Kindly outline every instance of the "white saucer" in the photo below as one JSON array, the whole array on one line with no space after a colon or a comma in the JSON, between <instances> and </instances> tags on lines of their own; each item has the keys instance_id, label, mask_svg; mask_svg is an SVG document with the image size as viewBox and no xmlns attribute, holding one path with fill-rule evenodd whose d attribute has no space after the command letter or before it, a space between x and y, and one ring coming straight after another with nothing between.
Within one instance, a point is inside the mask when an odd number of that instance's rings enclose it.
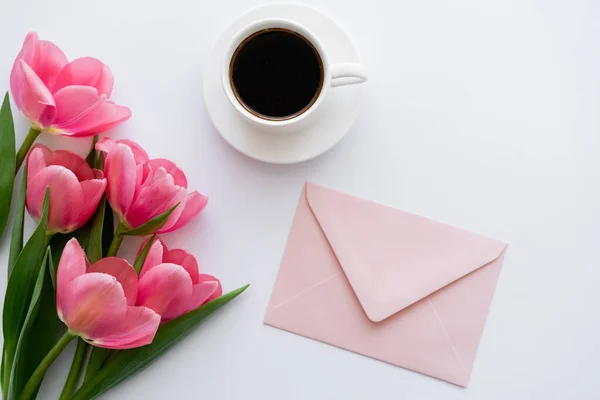
<instances>
[{"instance_id":1,"label":"white saucer","mask_svg":"<svg viewBox=\"0 0 600 400\"><path fill-rule=\"evenodd\" d=\"M360 57L347 34L333 19L319 11L303 5L284 3L276 3L259 7L248 12L233 23L225 32L217 43L209 59L204 78L204 89L205 103L211 120L224 139L237 150L251 158L268 163L285 164L301 162L318 156L330 149L341 140L356 118L360 105L362 85L352 85L333 88L329 91L320 111L322 117L305 130L296 133L280 135L261 131L242 119L228 100L221 85L220 70L225 52L234 35L247 25L256 21L269 18L281 18L288 19L303 25L314 32L328 52L331 63L348 62L360 62Z\"/></svg>"}]
</instances>

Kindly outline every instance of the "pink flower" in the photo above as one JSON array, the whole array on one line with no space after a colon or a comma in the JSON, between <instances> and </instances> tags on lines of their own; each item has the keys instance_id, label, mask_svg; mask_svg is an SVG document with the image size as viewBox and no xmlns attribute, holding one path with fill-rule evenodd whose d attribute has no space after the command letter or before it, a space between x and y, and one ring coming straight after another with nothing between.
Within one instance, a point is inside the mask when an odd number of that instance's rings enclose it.
<instances>
[{"instance_id":1,"label":"pink flower","mask_svg":"<svg viewBox=\"0 0 600 400\"><path fill-rule=\"evenodd\" d=\"M109 99L112 90L114 79L108 67L95 58L86 57L77 59L69 63L63 52L51 42L39 40L37 34L33 32L26 36L23 46L14 63L10 78L11 93L17 106L36 128L56 134L75 136L89 136L104 132L130 118L131 114L129 108L117 105Z\"/></svg>"},{"instance_id":2,"label":"pink flower","mask_svg":"<svg viewBox=\"0 0 600 400\"><path fill-rule=\"evenodd\" d=\"M128 349L143 346L151 343L160 324L160 316L148 307L135 306L138 288L138 279L135 271L129 263L121 258L113 257L104 258L91 266L76 239L71 239L64 248L57 271L57 304L58 316L67 326L69 331L95 346L113 349Z\"/></svg>"},{"instance_id":3,"label":"pink flower","mask_svg":"<svg viewBox=\"0 0 600 400\"><path fill-rule=\"evenodd\" d=\"M210 275L199 274L197 261L194 256L181 249L168 250L158 238L150 249L140 274L137 304L150 308L162 316L164 322L189 312L210 301L222 295L222 288L218 279Z\"/></svg>"},{"instance_id":4,"label":"pink flower","mask_svg":"<svg viewBox=\"0 0 600 400\"><path fill-rule=\"evenodd\" d=\"M106 187L107 182L100 170L92 169L83 158L73 153L61 150L52 152L45 146L38 144L32 148L27 161L27 179L26 206L31 216L38 222L41 218L46 188L50 189L48 231L54 233L59 232L64 233L71 232L79 228L90 218L97 208Z\"/></svg>"},{"instance_id":5,"label":"pink flower","mask_svg":"<svg viewBox=\"0 0 600 400\"><path fill-rule=\"evenodd\" d=\"M105 138L96 144L96 149L106 153L104 170L108 180L107 193L107 198L113 210L121 216L122 221L131 227L137 227L167 211L178 203L179 205L170 216L166 223L158 232L163 233L173 231L182 227L203 210L207 203L207 197L196 191L188 193L186 175L172 162L165 159L149 159L147 153L138 145L132 141L124 140L114 141L109 138Z\"/></svg>"}]
</instances>

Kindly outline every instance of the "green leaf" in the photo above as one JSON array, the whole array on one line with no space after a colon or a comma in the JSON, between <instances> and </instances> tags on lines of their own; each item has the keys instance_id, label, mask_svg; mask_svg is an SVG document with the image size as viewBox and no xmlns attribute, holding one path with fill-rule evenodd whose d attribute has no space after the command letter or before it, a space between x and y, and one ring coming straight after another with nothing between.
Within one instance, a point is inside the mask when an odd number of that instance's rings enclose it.
<instances>
[{"instance_id":1,"label":"green leaf","mask_svg":"<svg viewBox=\"0 0 600 400\"><path fill-rule=\"evenodd\" d=\"M50 281L49 266L52 262L51 251L48 246L34 288L30 304L17 345L13 367L11 382L11 393L14 398L18 398L27 382L37 367L57 341L57 318L54 291Z\"/></svg>"},{"instance_id":2,"label":"green leaf","mask_svg":"<svg viewBox=\"0 0 600 400\"><path fill-rule=\"evenodd\" d=\"M97 154L95 162L93 168L95 168L104 171L105 155L103 152L99 151L96 151Z\"/></svg>"},{"instance_id":3,"label":"green leaf","mask_svg":"<svg viewBox=\"0 0 600 400\"><path fill-rule=\"evenodd\" d=\"M1 237L7 222L9 214L13 188L14 180L16 159L15 136L14 126L8 91L5 95L4 100L0 109L0 202L0 237Z\"/></svg>"},{"instance_id":4,"label":"green leaf","mask_svg":"<svg viewBox=\"0 0 600 400\"><path fill-rule=\"evenodd\" d=\"M23 247L23 233L25 209L27 178L27 169L26 166L23 170L23 176L19 196L15 220L13 228L10 246L8 266L8 277L10 277L12 270L19 255Z\"/></svg>"},{"instance_id":5,"label":"green leaf","mask_svg":"<svg viewBox=\"0 0 600 400\"><path fill-rule=\"evenodd\" d=\"M0 367L0 378L1 376L0 383L1 383L0 386L3 388L2 393L4 393L4 380L5 360L5 354L6 352L4 344L3 343L2 350L2 359Z\"/></svg>"},{"instance_id":6,"label":"green leaf","mask_svg":"<svg viewBox=\"0 0 600 400\"><path fill-rule=\"evenodd\" d=\"M147 242L146 244L135 261L133 266L138 275L139 275L144 264L148 254L156 238L156 234L154 234Z\"/></svg>"},{"instance_id":7,"label":"green leaf","mask_svg":"<svg viewBox=\"0 0 600 400\"><path fill-rule=\"evenodd\" d=\"M48 264L48 272L49 276L53 289L56 289L56 273L57 273L55 265L53 260L52 253L50 253L50 260Z\"/></svg>"},{"instance_id":8,"label":"green leaf","mask_svg":"<svg viewBox=\"0 0 600 400\"><path fill-rule=\"evenodd\" d=\"M170 209L156 217L150 220L144 224L136 228L130 229L123 232L122 231L122 235L127 236L143 236L155 233L157 231L164 225L171 214L179 205L181 203L178 203Z\"/></svg>"},{"instance_id":9,"label":"green leaf","mask_svg":"<svg viewBox=\"0 0 600 400\"><path fill-rule=\"evenodd\" d=\"M212 301L182 316L161 325L152 343L149 345L130 350L120 351L112 356L103 366L100 372L84 383L80 389L75 393L73 400L91 400L122 381L141 370L158 358L193 330L198 324L215 311L232 300L244 291L250 285L246 285Z\"/></svg>"},{"instance_id":10,"label":"green leaf","mask_svg":"<svg viewBox=\"0 0 600 400\"><path fill-rule=\"evenodd\" d=\"M103 255L102 240L103 231L104 225L105 209L106 197L103 196L95 213L91 221L91 226L85 251L89 260L92 264L101 259Z\"/></svg>"},{"instance_id":11,"label":"green leaf","mask_svg":"<svg viewBox=\"0 0 600 400\"><path fill-rule=\"evenodd\" d=\"M3 390L7 391L9 376L12 369L18 339L25 319L32 294L34 290L36 279L39 273L45 250L48 245L49 238L46 233L49 205L49 191L47 188L43 208L42 216L38 226L24 247L15 264L6 289L3 311L3 330L5 350L5 364Z\"/></svg>"},{"instance_id":12,"label":"green leaf","mask_svg":"<svg viewBox=\"0 0 600 400\"><path fill-rule=\"evenodd\" d=\"M105 202L104 221L104 225L102 233L102 241L103 257L106 257L108 250L113 239L115 233L114 222L114 217L112 209L108 201Z\"/></svg>"},{"instance_id":13,"label":"green leaf","mask_svg":"<svg viewBox=\"0 0 600 400\"><path fill-rule=\"evenodd\" d=\"M56 268L58 267L63 250L66 244L70 239L74 237L73 233L67 234L62 234L58 233L53 236L50 241L49 245L53 249L52 253L54 270L50 274L55 277L56 275ZM53 282L54 287L56 287L55 283L55 279L53 277Z\"/></svg>"},{"instance_id":14,"label":"green leaf","mask_svg":"<svg viewBox=\"0 0 600 400\"><path fill-rule=\"evenodd\" d=\"M55 234L50 241L50 247L52 248L53 264L55 268L58 266L62 253L67 242L73 238L77 239L81 247L85 249L88 247L89 239L93 223L93 217L80 228L73 232L65 234ZM56 269L50 273L54 276L56 275Z\"/></svg>"},{"instance_id":15,"label":"green leaf","mask_svg":"<svg viewBox=\"0 0 600 400\"><path fill-rule=\"evenodd\" d=\"M95 146L98 141L98 135L94 135L90 151L86 158L86 161L91 168L95 168L95 165L97 161L97 152L95 148Z\"/></svg>"}]
</instances>

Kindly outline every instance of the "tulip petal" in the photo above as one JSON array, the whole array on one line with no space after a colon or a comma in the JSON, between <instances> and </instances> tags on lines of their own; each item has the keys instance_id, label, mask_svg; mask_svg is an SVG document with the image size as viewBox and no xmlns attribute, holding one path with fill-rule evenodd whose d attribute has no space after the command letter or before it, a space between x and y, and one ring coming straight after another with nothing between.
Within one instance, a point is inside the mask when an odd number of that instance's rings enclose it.
<instances>
[{"instance_id":1,"label":"tulip petal","mask_svg":"<svg viewBox=\"0 0 600 400\"><path fill-rule=\"evenodd\" d=\"M89 136L104 133L124 122L130 118L132 114L129 108L124 106L116 105L116 109L114 115L98 125L91 128L87 130L79 132L76 136Z\"/></svg>"},{"instance_id":2,"label":"tulip petal","mask_svg":"<svg viewBox=\"0 0 600 400\"><path fill-rule=\"evenodd\" d=\"M173 162L169 160L161 158L149 160L149 164L151 165L154 170L158 170L158 168L163 167L174 179L175 184L186 189L188 184L187 179L183 171Z\"/></svg>"},{"instance_id":3,"label":"tulip petal","mask_svg":"<svg viewBox=\"0 0 600 400\"><path fill-rule=\"evenodd\" d=\"M143 149L140 145L133 141L125 139L120 139L122 140L117 141L117 143L121 143L126 145L130 147L134 155L135 161L137 166L138 165L147 162L149 159L147 152Z\"/></svg>"},{"instance_id":4,"label":"tulip petal","mask_svg":"<svg viewBox=\"0 0 600 400\"><path fill-rule=\"evenodd\" d=\"M106 188L107 183L106 179L93 179L81 182L81 186L83 193L83 201L81 213L78 217L77 222L77 228L86 223L91 217L97 209ZM107 218L112 217L112 215L104 217Z\"/></svg>"},{"instance_id":5,"label":"tulip petal","mask_svg":"<svg viewBox=\"0 0 600 400\"><path fill-rule=\"evenodd\" d=\"M69 283L76 278L85 274L89 264L86 256L77 239L73 238L68 241L63 250L59 263L57 271L57 295L64 293Z\"/></svg>"},{"instance_id":6,"label":"tulip petal","mask_svg":"<svg viewBox=\"0 0 600 400\"><path fill-rule=\"evenodd\" d=\"M146 162L149 158L147 153L140 145L133 141L125 139L115 141L109 137L105 137L96 144L96 150L105 152L107 154L114 150L118 144L122 144L130 147L135 157L136 165Z\"/></svg>"},{"instance_id":7,"label":"tulip petal","mask_svg":"<svg viewBox=\"0 0 600 400\"><path fill-rule=\"evenodd\" d=\"M137 193L141 190L142 185L145 180L147 177L151 172L151 171L150 167L146 164L139 164L137 165L136 166L136 178L135 185L136 191L134 194L133 201L135 201Z\"/></svg>"},{"instance_id":8,"label":"tulip petal","mask_svg":"<svg viewBox=\"0 0 600 400\"><path fill-rule=\"evenodd\" d=\"M59 316L71 331L80 335L87 340L99 338L110 327L121 323L127 312L127 304L124 292L122 287L115 277L102 273L87 273L71 281L58 297L60 314Z\"/></svg>"},{"instance_id":9,"label":"tulip petal","mask_svg":"<svg viewBox=\"0 0 600 400\"><path fill-rule=\"evenodd\" d=\"M192 283L188 273L180 266L173 264L167 264L163 263L149 270L139 281L137 304L150 308L162 316L163 320L171 319L181 315L187 311L190 298L192 294Z\"/></svg>"},{"instance_id":10,"label":"tulip petal","mask_svg":"<svg viewBox=\"0 0 600 400\"><path fill-rule=\"evenodd\" d=\"M216 281L218 283L218 287L214 293L209 297L207 301L211 301L221 296L223 292L221 284L219 280L213 276L208 274L199 274L198 277L198 281L199 283Z\"/></svg>"},{"instance_id":11,"label":"tulip petal","mask_svg":"<svg viewBox=\"0 0 600 400\"><path fill-rule=\"evenodd\" d=\"M136 227L165 212L176 204L184 199L185 193L185 189L179 187L174 184L174 180L172 176L168 174L164 168L159 168L154 174L151 181L147 181L143 183L131 207L125 216L128 222L132 227ZM178 207L173 213L179 215L181 212Z\"/></svg>"},{"instance_id":12,"label":"tulip petal","mask_svg":"<svg viewBox=\"0 0 600 400\"><path fill-rule=\"evenodd\" d=\"M78 86L74 85L63 88L56 92L54 96L57 111L53 129L60 131L64 135L82 136L95 134L94 128L111 119L116 114L116 105L107 99L105 95L100 95L95 88L86 86Z\"/></svg>"},{"instance_id":13,"label":"tulip petal","mask_svg":"<svg viewBox=\"0 0 600 400\"><path fill-rule=\"evenodd\" d=\"M82 187L74 173L61 166L53 165L45 168L33 177L28 177L28 184L26 196L26 202L27 208L31 216L36 220L40 219L46 188L49 187L50 193L50 204L48 226L48 232L70 232L76 227L79 221L78 219L83 207L84 195Z\"/></svg>"},{"instance_id":14,"label":"tulip petal","mask_svg":"<svg viewBox=\"0 0 600 400\"><path fill-rule=\"evenodd\" d=\"M115 144L110 152L108 152L105 161L105 167L104 169L108 183L106 192L108 201L115 212L122 216L126 214L130 207L133 199L136 188L136 167L134 155L130 147L123 144ZM98 148L102 149L102 145Z\"/></svg>"},{"instance_id":15,"label":"tulip petal","mask_svg":"<svg viewBox=\"0 0 600 400\"><path fill-rule=\"evenodd\" d=\"M30 65L36 52L38 37L35 32L30 32L25 39L21 50L17 56L13 65L10 76L10 89L14 100L18 109L23 111L23 91L26 87L25 83L25 79L21 63L24 62Z\"/></svg>"},{"instance_id":16,"label":"tulip petal","mask_svg":"<svg viewBox=\"0 0 600 400\"><path fill-rule=\"evenodd\" d=\"M137 299L138 283L138 277L133 267L124 259L117 257L106 257L96 262L87 269L87 273L104 273L115 277L122 287L129 307L135 305Z\"/></svg>"},{"instance_id":17,"label":"tulip petal","mask_svg":"<svg viewBox=\"0 0 600 400\"><path fill-rule=\"evenodd\" d=\"M193 284L198 283L198 264L196 259L193 255L186 251L181 249L172 249L164 252L162 262L166 263L170 263L182 266L189 274Z\"/></svg>"},{"instance_id":18,"label":"tulip petal","mask_svg":"<svg viewBox=\"0 0 600 400\"><path fill-rule=\"evenodd\" d=\"M171 220L172 215L162 228L157 233L165 233L174 231L184 226L200 213L206 206L209 199L195 190L187 196L182 204L178 208L182 209L181 215L177 219Z\"/></svg>"},{"instance_id":19,"label":"tulip petal","mask_svg":"<svg viewBox=\"0 0 600 400\"><path fill-rule=\"evenodd\" d=\"M36 53L39 40L39 35L35 32L29 32L26 36L21 50L16 59L23 58L27 63L31 63Z\"/></svg>"},{"instance_id":20,"label":"tulip petal","mask_svg":"<svg viewBox=\"0 0 600 400\"><path fill-rule=\"evenodd\" d=\"M30 151L27 160L27 171L28 177L32 177L36 175L43 169L48 166L48 161L51 157L51 151L45 146L41 144L36 144Z\"/></svg>"},{"instance_id":21,"label":"tulip petal","mask_svg":"<svg viewBox=\"0 0 600 400\"><path fill-rule=\"evenodd\" d=\"M199 307L209 301L213 295L217 292L220 286L219 281L207 281L194 285L193 288L192 295L188 304L188 308L186 312L191 311Z\"/></svg>"},{"instance_id":22,"label":"tulip petal","mask_svg":"<svg viewBox=\"0 0 600 400\"><path fill-rule=\"evenodd\" d=\"M31 66L40 78L48 88L53 87L60 72L67 63L68 62L67 58L61 50L53 43L49 41L42 40L38 41L37 56L37 63Z\"/></svg>"},{"instance_id":23,"label":"tulip petal","mask_svg":"<svg viewBox=\"0 0 600 400\"><path fill-rule=\"evenodd\" d=\"M101 337L98 338L92 343L96 346L112 349L129 349L146 345L151 343L160 324L161 319L159 315L149 308L143 307L128 307L125 317L120 324L108 327Z\"/></svg>"},{"instance_id":24,"label":"tulip petal","mask_svg":"<svg viewBox=\"0 0 600 400\"><path fill-rule=\"evenodd\" d=\"M69 151L61 150L57 150L50 153L47 163L49 165L56 165L63 166L72 171L80 182L87 180L94 179L94 172L87 162L83 158L76 154Z\"/></svg>"},{"instance_id":25,"label":"tulip petal","mask_svg":"<svg viewBox=\"0 0 600 400\"><path fill-rule=\"evenodd\" d=\"M22 101L25 77L21 65L23 61L31 68L47 88L52 87L59 72L67 62L67 58L57 46L50 42L46 41L40 41L35 32L30 32L26 37L21 50L15 60L10 77L10 88L18 108L22 110L24 109Z\"/></svg>"},{"instance_id":26,"label":"tulip petal","mask_svg":"<svg viewBox=\"0 0 600 400\"><path fill-rule=\"evenodd\" d=\"M108 137L104 137L96 143L95 148L96 150L104 152L107 156L111 151L113 151L115 147L118 143L112 139Z\"/></svg>"},{"instance_id":27,"label":"tulip petal","mask_svg":"<svg viewBox=\"0 0 600 400\"><path fill-rule=\"evenodd\" d=\"M95 168L93 169L92 170L94 175L94 179L104 179L104 175L103 171Z\"/></svg>"},{"instance_id":28,"label":"tulip petal","mask_svg":"<svg viewBox=\"0 0 600 400\"><path fill-rule=\"evenodd\" d=\"M68 86L56 92L54 96L58 108L55 125L69 124L78 119L90 109L95 106L101 96L95 88L80 85L78 86Z\"/></svg>"},{"instance_id":29,"label":"tulip petal","mask_svg":"<svg viewBox=\"0 0 600 400\"><path fill-rule=\"evenodd\" d=\"M65 65L57 76L55 84L52 88L53 93L65 87L73 85L87 86L96 88L99 94L103 94L110 98L114 82L114 78L109 68L99 60L91 57L85 57L74 60Z\"/></svg>"},{"instance_id":30,"label":"tulip petal","mask_svg":"<svg viewBox=\"0 0 600 400\"><path fill-rule=\"evenodd\" d=\"M131 140L123 139L115 141L108 137L105 137L96 144L96 149L104 152L108 154L115 149L116 146L120 144L128 146L131 150L134 156L135 161L137 165L142 164L149 160L147 152L137 143Z\"/></svg>"},{"instance_id":31,"label":"tulip petal","mask_svg":"<svg viewBox=\"0 0 600 400\"><path fill-rule=\"evenodd\" d=\"M139 276L141 280L141 278L150 270L158 265L163 263L163 255L166 248L160 239L156 239L152 245L148 253L145 261ZM145 241L140 248L140 253L146 245L147 241Z\"/></svg>"},{"instance_id":32,"label":"tulip petal","mask_svg":"<svg viewBox=\"0 0 600 400\"><path fill-rule=\"evenodd\" d=\"M20 96L16 103L21 104L20 108L24 115L32 122L39 125L44 128L50 125L55 119L57 111L55 105L55 101L50 92L41 79L27 63L21 61L20 66L24 78L20 84L23 85L18 94Z\"/></svg>"},{"instance_id":33,"label":"tulip petal","mask_svg":"<svg viewBox=\"0 0 600 400\"><path fill-rule=\"evenodd\" d=\"M145 184L152 181L154 177L154 171L148 163L145 163L136 165L136 190L133 198L132 205L136 200L143 187L145 187Z\"/></svg>"}]
</instances>

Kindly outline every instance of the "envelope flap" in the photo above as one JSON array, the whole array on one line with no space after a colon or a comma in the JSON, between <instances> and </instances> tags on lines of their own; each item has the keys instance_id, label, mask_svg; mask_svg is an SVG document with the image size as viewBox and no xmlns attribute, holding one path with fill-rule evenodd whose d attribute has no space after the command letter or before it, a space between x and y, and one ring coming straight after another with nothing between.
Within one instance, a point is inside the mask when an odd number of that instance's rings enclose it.
<instances>
[{"instance_id":1,"label":"envelope flap","mask_svg":"<svg viewBox=\"0 0 600 400\"><path fill-rule=\"evenodd\" d=\"M500 256L507 244L419 216L352 196L307 182L305 191L308 203L323 232L327 238L367 317L375 322L383 320L449 284L493 261Z\"/></svg>"}]
</instances>

